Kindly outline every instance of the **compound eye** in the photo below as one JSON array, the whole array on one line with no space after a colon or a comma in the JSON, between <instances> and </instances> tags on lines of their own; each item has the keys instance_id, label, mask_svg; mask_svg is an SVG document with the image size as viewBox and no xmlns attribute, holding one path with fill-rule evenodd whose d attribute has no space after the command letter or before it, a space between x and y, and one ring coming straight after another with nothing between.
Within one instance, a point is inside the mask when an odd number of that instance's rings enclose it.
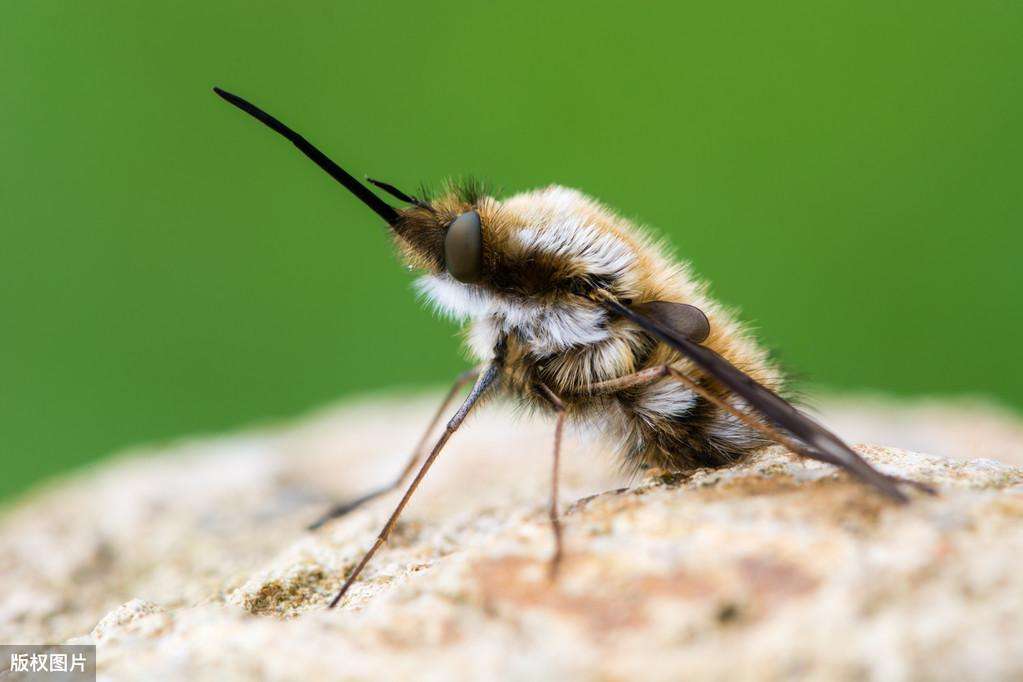
<instances>
[{"instance_id":1,"label":"compound eye","mask_svg":"<svg viewBox=\"0 0 1023 682\"><path fill-rule=\"evenodd\" d=\"M462 283L474 283L480 279L482 272L482 250L483 242L480 217L476 211L469 211L458 216L450 225L445 236L444 247L445 266L450 275Z\"/></svg>"}]
</instances>

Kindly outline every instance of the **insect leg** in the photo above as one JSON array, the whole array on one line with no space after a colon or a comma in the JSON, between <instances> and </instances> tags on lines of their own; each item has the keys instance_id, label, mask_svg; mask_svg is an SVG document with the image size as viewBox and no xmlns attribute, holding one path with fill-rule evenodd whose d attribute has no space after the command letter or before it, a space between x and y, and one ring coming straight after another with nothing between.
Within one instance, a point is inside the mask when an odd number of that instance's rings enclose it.
<instances>
[{"instance_id":1,"label":"insect leg","mask_svg":"<svg viewBox=\"0 0 1023 682\"><path fill-rule=\"evenodd\" d=\"M591 384L582 389L578 394L595 396L610 394L627 389L651 384L663 378L670 376L715 404L728 411L748 426L765 434L771 439L791 449L799 447L796 443L770 426L760 422L714 395L684 373L668 365L660 365L617 378Z\"/></svg>"},{"instance_id":2,"label":"insect leg","mask_svg":"<svg viewBox=\"0 0 1023 682\"><path fill-rule=\"evenodd\" d=\"M424 453L429 436L434 430L453 399L465 385L479 376L482 368L475 368L459 375L430 422L415 448L412 455L398 477L389 484L380 487L352 500L334 505L315 521L306 528L310 530L316 530L332 520L348 513L368 502L399 487L409 476Z\"/></svg>"},{"instance_id":3,"label":"insect leg","mask_svg":"<svg viewBox=\"0 0 1023 682\"><path fill-rule=\"evenodd\" d=\"M375 542L349 576L328 608L334 608L343 597L372 557L389 536L402 512L430 468L453 433L458 429L471 409L491 386L499 375L500 365L496 362L487 367L479 376L472 390L454 416L450 419L441 435L378 536Z\"/></svg>"},{"instance_id":4,"label":"insect leg","mask_svg":"<svg viewBox=\"0 0 1023 682\"><path fill-rule=\"evenodd\" d=\"M563 554L562 529L559 516L559 506L558 502L559 484L560 454L565 414L564 403L550 388L543 384L538 384L541 391L557 412L554 441L550 500L548 513L553 533L555 548L549 566L549 574L552 581L556 578Z\"/></svg>"},{"instance_id":5,"label":"insect leg","mask_svg":"<svg viewBox=\"0 0 1023 682\"><path fill-rule=\"evenodd\" d=\"M862 476L861 472L851 468L846 461L830 455L787 436L772 426L761 421L742 411L715 395L683 372L667 365L666 372L675 379L714 404L727 411L748 426L760 432L769 438L792 452L808 458L834 465L856 476ZM867 462L862 463L873 473L895 484L905 484L932 495L937 493L934 489L923 483L885 474L874 469Z\"/></svg>"},{"instance_id":6,"label":"insect leg","mask_svg":"<svg viewBox=\"0 0 1023 682\"><path fill-rule=\"evenodd\" d=\"M666 376L670 376L719 407L727 411L749 427L758 431L774 442L782 445L792 452L808 458L834 465L855 475L860 473L850 469L845 461L788 437L777 429L740 410L709 391L683 372L668 365L663 365L614 379L589 385L579 393L587 395L601 395L652 383ZM907 485L931 495L937 494L935 489L923 483L874 471L873 472L897 485Z\"/></svg>"},{"instance_id":7,"label":"insect leg","mask_svg":"<svg viewBox=\"0 0 1023 682\"><path fill-rule=\"evenodd\" d=\"M730 392L741 398L748 407L773 426L793 436L797 441L827 453L833 458L842 462L842 468L897 502L904 503L910 501L893 481L872 467L836 435L800 411L774 391L761 384L712 349L696 342L660 321L626 306L605 291L596 289L589 297L609 311L629 320L657 339L675 349L691 361L705 374Z\"/></svg>"},{"instance_id":8,"label":"insect leg","mask_svg":"<svg viewBox=\"0 0 1023 682\"><path fill-rule=\"evenodd\" d=\"M612 379L591 384L577 393L581 395L595 396L611 394L627 389L649 384L659 380L669 375L668 366L662 365L643 370L635 373Z\"/></svg>"}]
</instances>

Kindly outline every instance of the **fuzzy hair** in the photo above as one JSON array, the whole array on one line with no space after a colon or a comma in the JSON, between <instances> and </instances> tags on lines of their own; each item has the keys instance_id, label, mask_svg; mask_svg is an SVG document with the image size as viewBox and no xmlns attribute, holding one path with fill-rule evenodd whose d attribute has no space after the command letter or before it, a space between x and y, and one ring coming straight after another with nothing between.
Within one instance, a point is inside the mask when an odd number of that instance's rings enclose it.
<instances>
[{"instance_id":1,"label":"fuzzy hair","mask_svg":"<svg viewBox=\"0 0 1023 682\"><path fill-rule=\"evenodd\" d=\"M502 384L506 391L543 410L547 402L537 396L536 386L542 382L562 398L574 420L600 423L623 442L626 458L637 465L648 464L681 470L732 463L765 440L726 412L669 378L620 392L609 398L586 396L589 385L664 364L674 366L712 390L721 390L677 351L657 343L627 320L615 318L583 295L598 287L628 304L664 301L692 304L707 314L712 331L704 343L761 383L778 390L782 377L764 353L729 312L708 296L706 286L693 278L687 264L671 257L665 245L603 205L573 189L553 186L519 194L500 201L486 195L478 182L454 186L428 204L407 209L395 229L397 245L410 265L426 271L416 284L421 295L441 313L467 325L466 340L470 353L481 362L491 359L497 342L503 343L505 366ZM446 228L455 217L471 209L479 213L483 231L483 278L474 285L454 280L444 269L443 242Z\"/></svg>"}]
</instances>

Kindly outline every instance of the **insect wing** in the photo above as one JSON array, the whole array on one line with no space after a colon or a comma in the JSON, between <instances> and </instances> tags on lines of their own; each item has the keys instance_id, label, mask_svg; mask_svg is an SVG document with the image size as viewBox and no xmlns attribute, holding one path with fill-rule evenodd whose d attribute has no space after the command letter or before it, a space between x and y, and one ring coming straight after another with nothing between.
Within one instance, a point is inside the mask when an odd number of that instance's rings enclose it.
<instances>
[{"instance_id":1,"label":"insect wing","mask_svg":"<svg viewBox=\"0 0 1023 682\"><path fill-rule=\"evenodd\" d=\"M895 500L903 502L908 500L891 480L875 470L838 437L823 426L797 409L773 391L753 379L716 352L689 339L654 319L630 309L613 299L604 298L600 301L607 309L630 320L658 339L682 353L704 371L740 397L751 407L772 424L786 431L813 450L817 450L833 461Z\"/></svg>"}]
</instances>

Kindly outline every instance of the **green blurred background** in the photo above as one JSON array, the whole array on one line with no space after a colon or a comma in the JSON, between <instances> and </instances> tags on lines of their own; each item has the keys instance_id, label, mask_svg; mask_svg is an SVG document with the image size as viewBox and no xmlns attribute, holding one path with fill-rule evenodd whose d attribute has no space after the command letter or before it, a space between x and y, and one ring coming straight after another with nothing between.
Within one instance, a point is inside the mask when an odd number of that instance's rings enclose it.
<instances>
[{"instance_id":1,"label":"green blurred background","mask_svg":"<svg viewBox=\"0 0 1023 682\"><path fill-rule=\"evenodd\" d=\"M665 233L726 302L738 306L788 366L822 386L902 394L971 394L1023 407L1019 362L1023 191L1023 5L1017 2L596 4L589 2L486 4L193 1L168 3L8 0L0 5L0 193L3 237L0 249L0 496L23 489L34 480L134 443L238 427L258 420L296 415L355 391L441 384L463 366L455 329L419 305L374 216L289 146L210 94L214 83L252 99L300 130L350 169L410 188L455 174L478 173L508 193L554 182L579 188Z\"/></svg>"}]
</instances>

